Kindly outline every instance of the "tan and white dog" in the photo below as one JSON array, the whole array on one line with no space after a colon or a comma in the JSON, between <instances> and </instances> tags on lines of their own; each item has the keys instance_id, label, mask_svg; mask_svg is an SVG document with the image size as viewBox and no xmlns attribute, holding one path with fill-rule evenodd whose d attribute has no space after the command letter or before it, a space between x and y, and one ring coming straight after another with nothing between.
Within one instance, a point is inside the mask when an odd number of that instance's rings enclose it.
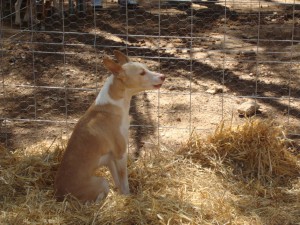
<instances>
[{"instance_id":1,"label":"tan and white dog","mask_svg":"<svg viewBox=\"0 0 300 225\"><path fill-rule=\"evenodd\" d=\"M129 114L130 102L133 95L145 90L154 89L159 89L162 85L165 79L164 75L151 71L143 64L136 62L131 62L128 57L119 51L113 51L118 63L106 56L103 60L104 65L112 74L106 81L95 102L86 112L76 125L69 141L56 176L55 183L55 195L58 200L63 200L66 195L71 194L83 202L99 201L105 197L109 193L109 188L107 180L94 174L96 169L102 166L107 166L111 172L114 183L121 193L126 195L130 193L129 189L127 167L127 146L128 132L130 123L129 118Z\"/></svg>"}]
</instances>

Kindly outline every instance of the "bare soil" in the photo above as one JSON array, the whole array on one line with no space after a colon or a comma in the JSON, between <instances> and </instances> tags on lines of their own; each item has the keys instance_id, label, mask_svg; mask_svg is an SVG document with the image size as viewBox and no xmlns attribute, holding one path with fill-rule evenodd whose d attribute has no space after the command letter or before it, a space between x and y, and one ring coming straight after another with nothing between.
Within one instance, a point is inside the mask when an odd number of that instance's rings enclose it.
<instances>
[{"instance_id":1,"label":"bare soil","mask_svg":"<svg viewBox=\"0 0 300 225\"><path fill-rule=\"evenodd\" d=\"M288 128L292 138L297 142L300 134L300 13L298 5L294 7L288 4L274 4L266 2L259 6L251 4L222 4L217 2L211 3L200 2L189 9L184 8L138 9L128 11L118 8L116 4L106 4L100 12L71 15L66 15L64 20L56 14L52 14L43 21L44 30L37 25L33 31L25 27L14 27L9 20L4 20L1 30L1 67L0 71L2 80L0 113L1 143L12 149L29 147L45 140L50 144L61 138L67 139L75 123L95 99L105 79L109 75L102 65L101 60L104 54L111 54L114 49L121 49L135 60L146 63L150 69L166 74L167 79L160 91L148 91L134 97L130 112L132 119L130 149L138 154L142 151L151 151L158 143L169 148L178 148L194 130L204 136L212 132L222 119L231 120L237 125L246 119L238 116L236 108L242 102L255 95L259 97L256 101L262 106L256 117L272 118Z\"/></svg>"}]
</instances>

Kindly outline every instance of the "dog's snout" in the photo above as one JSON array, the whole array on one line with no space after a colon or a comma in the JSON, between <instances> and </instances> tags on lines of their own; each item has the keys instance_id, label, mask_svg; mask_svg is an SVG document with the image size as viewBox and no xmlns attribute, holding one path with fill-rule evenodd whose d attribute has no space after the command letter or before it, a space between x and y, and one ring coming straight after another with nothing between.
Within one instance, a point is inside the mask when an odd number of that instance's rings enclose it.
<instances>
[{"instance_id":1,"label":"dog's snout","mask_svg":"<svg viewBox=\"0 0 300 225\"><path fill-rule=\"evenodd\" d=\"M162 74L160 78L163 82L164 81L166 77L163 75Z\"/></svg>"}]
</instances>

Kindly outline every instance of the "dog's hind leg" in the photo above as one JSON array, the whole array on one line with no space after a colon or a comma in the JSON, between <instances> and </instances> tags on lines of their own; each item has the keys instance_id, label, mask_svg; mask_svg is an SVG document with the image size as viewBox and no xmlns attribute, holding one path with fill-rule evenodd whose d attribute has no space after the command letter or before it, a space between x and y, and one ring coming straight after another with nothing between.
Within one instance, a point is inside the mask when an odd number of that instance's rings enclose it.
<instances>
[{"instance_id":1,"label":"dog's hind leg","mask_svg":"<svg viewBox=\"0 0 300 225\"><path fill-rule=\"evenodd\" d=\"M82 189L78 193L74 193L74 195L84 202L98 202L102 200L108 195L109 191L109 185L106 179L99 177L93 176L90 180L89 182L82 186Z\"/></svg>"}]
</instances>

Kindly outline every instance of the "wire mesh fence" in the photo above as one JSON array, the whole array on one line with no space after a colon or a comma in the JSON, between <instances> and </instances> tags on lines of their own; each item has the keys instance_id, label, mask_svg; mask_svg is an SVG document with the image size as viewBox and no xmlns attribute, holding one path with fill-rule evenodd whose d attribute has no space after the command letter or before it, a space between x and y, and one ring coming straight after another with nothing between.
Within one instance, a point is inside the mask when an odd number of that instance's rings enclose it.
<instances>
[{"instance_id":1,"label":"wire mesh fence","mask_svg":"<svg viewBox=\"0 0 300 225\"><path fill-rule=\"evenodd\" d=\"M1 143L10 149L26 147L44 140L52 141L59 137L67 138L75 123L95 99L108 73L102 65L101 60L104 54L112 55L113 50L119 49L135 60L145 63L152 69L166 74L167 79L163 87L158 91L148 91L134 97L130 111L132 118L130 148L140 151L161 144L172 146L180 145L195 130L201 134L205 135L212 131L223 118L239 123L246 119L239 117L236 109L242 102L252 99L260 105L260 109L256 113L258 117L270 117L287 127L291 138L300 139L300 2L295 0L269 1L250 0L188 1L139 1L137 6L134 1L103 1L89 0L25 1L21 2L19 11L15 7L15 1L1 0L0 50L1 74L0 137ZM16 15L20 12L21 23L16 22Z\"/></svg>"}]
</instances>

